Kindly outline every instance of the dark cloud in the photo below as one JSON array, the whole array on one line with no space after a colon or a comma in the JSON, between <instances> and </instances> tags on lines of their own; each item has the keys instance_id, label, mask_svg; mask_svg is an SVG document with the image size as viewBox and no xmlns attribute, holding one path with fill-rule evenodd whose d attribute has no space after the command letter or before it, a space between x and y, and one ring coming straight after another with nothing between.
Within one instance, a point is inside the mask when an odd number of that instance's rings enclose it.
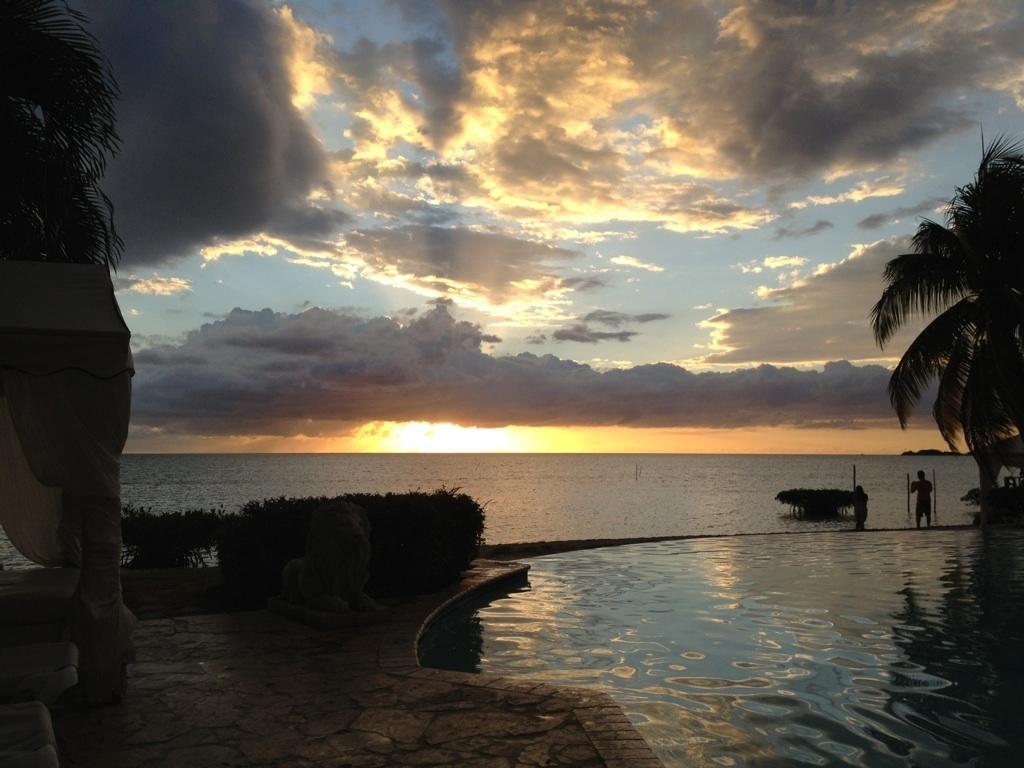
<instances>
[{"instance_id":1,"label":"dark cloud","mask_svg":"<svg viewBox=\"0 0 1024 768\"><path fill-rule=\"evenodd\" d=\"M565 287L577 291L584 291L607 287L608 283L603 278L591 276L585 277L571 277L562 279L561 284Z\"/></svg>"},{"instance_id":2,"label":"dark cloud","mask_svg":"<svg viewBox=\"0 0 1024 768\"><path fill-rule=\"evenodd\" d=\"M833 222L826 220L819 220L813 224L805 227L793 226L794 227L784 226L778 227L775 232L773 239L779 240L785 238L802 238L815 235L834 227Z\"/></svg>"},{"instance_id":3,"label":"dark cloud","mask_svg":"<svg viewBox=\"0 0 1024 768\"><path fill-rule=\"evenodd\" d=\"M631 331L618 331L610 332L594 330L583 324L574 324L567 327L559 329L553 332L552 337L559 341L569 341L583 343L595 343L608 340L615 340L621 342L628 342L638 333Z\"/></svg>"},{"instance_id":4,"label":"dark cloud","mask_svg":"<svg viewBox=\"0 0 1024 768\"><path fill-rule=\"evenodd\" d=\"M909 243L900 237L854 248L850 256L819 273L788 286L770 290L760 295L769 305L760 307L728 309L704 322L716 333L717 350L704 357L705 362L732 365L747 364L767 361L779 363L824 361L841 356L855 361L898 357L921 324L914 320L884 352L876 347L868 321L869 311L883 291L882 274L887 261L909 250Z\"/></svg>"},{"instance_id":5,"label":"dark cloud","mask_svg":"<svg viewBox=\"0 0 1024 768\"><path fill-rule=\"evenodd\" d=\"M459 130L461 117L454 106L465 86L461 66L452 58L450 50L441 37L435 36L384 44L361 38L348 51L338 50L333 52L334 68L341 90L357 100L374 94L383 82L395 76L415 86L421 98L415 101L406 94L405 105L410 110L421 114L423 119L421 135L425 143L436 148L442 147L449 136ZM364 135L373 135L372 125L358 119L355 131Z\"/></svg>"},{"instance_id":6,"label":"dark cloud","mask_svg":"<svg viewBox=\"0 0 1024 768\"><path fill-rule=\"evenodd\" d=\"M593 117L598 128L606 114L586 114L595 94L578 92L591 71L574 55L582 49L604 62L623 61L620 77L633 79L643 90L641 110L653 118L668 118L681 139L677 144L654 148L654 156L685 161L692 167L708 166L708 149L715 153L708 170L721 171L723 163L742 175L806 177L826 169L874 166L974 124L976 102L951 99L950 94L971 88L997 88L1012 93L1024 55L1019 43L1021 16L1012 4L995 4L982 10L970 3L941 3L934 0L862 0L856 3L818 3L787 0L743 0L732 3L592 3L583 12L575 5L541 2L444 4L463 71L488 66L506 82L515 83L513 109L523 119L507 124L512 146L531 146L531 152L516 158L555 178L574 174L579 166L552 152L549 140L534 152L529 138L544 135L572 93L581 118ZM478 94L463 91L459 97L462 109L471 110ZM479 57L480 47L490 51L504 46L504 57Z\"/></svg>"},{"instance_id":7,"label":"dark cloud","mask_svg":"<svg viewBox=\"0 0 1024 768\"><path fill-rule=\"evenodd\" d=\"M344 214L319 209L305 210L306 194L326 183L325 156L319 143L292 101L292 89L287 64L290 42L289 31L272 8L242 0L178 0L166 3L125 0L75 0L74 5L84 10L121 87L117 120L123 148L104 179L104 188L115 204L115 221L126 243L125 265L157 262L185 254L213 240L238 238L274 225L291 234L318 235L344 220Z\"/></svg>"},{"instance_id":8,"label":"dark cloud","mask_svg":"<svg viewBox=\"0 0 1024 768\"><path fill-rule=\"evenodd\" d=\"M554 331L551 338L560 341L567 341L583 343L594 343L611 340L627 342L637 335L636 331L624 330L623 326L633 324L641 324L669 318L668 314L656 313L630 314L614 311L597 309L583 316L579 321ZM595 330L590 325L597 325L617 329L613 331Z\"/></svg>"},{"instance_id":9,"label":"dark cloud","mask_svg":"<svg viewBox=\"0 0 1024 768\"><path fill-rule=\"evenodd\" d=\"M719 158L740 173L764 177L805 177L827 169L868 167L884 163L973 124L975 103L949 99L950 93L1011 78L1021 61L1021 48L998 37L1004 22L1020 16L1008 9L987 16L968 4L937 3L932 0L871 0L850 4L795 3L788 0L753 0L731 4L724 18L707 5L686 15L690 34L671 37L675 25L685 21L674 9L644 14L638 28L662 27L655 38L629 33L636 64L662 82L675 75L676 85L661 90L661 103L682 136L716 148Z\"/></svg>"},{"instance_id":10,"label":"dark cloud","mask_svg":"<svg viewBox=\"0 0 1024 768\"><path fill-rule=\"evenodd\" d=\"M552 332L553 340L583 343L595 343L612 340L626 343L639 334L635 331L627 330L622 327L631 324L642 324L658 320L667 319L669 315L658 313L629 314L615 311L598 309L589 313L576 322ZM592 324L615 329L614 331L605 331L593 329Z\"/></svg>"},{"instance_id":11,"label":"dark cloud","mask_svg":"<svg viewBox=\"0 0 1024 768\"><path fill-rule=\"evenodd\" d=\"M482 288L498 300L523 289L523 281L538 281L537 289L559 285L559 279L550 274L552 263L563 262L579 256L578 252L499 233L421 225L408 225L389 229L355 230L346 233L345 242L375 269L383 271L395 270L423 279L436 278L470 284ZM438 284L438 290L446 290L445 284Z\"/></svg>"},{"instance_id":12,"label":"dark cloud","mask_svg":"<svg viewBox=\"0 0 1024 768\"><path fill-rule=\"evenodd\" d=\"M635 315L606 310L594 310L583 317L584 323L596 323L617 328L630 323L646 323L659 320L668 319L670 315L659 313L646 313Z\"/></svg>"},{"instance_id":13,"label":"dark cloud","mask_svg":"<svg viewBox=\"0 0 1024 768\"><path fill-rule=\"evenodd\" d=\"M262 435L333 434L371 420L429 420L481 425L595 425L728 427L782 424L844 426L891 416L885 389L889 371L881 367L831 363L819 372L767 366L725 373L694 373L667 363L603 372L549 355L492 356L480 351L485 338L478 326L452 318L449 304L441 302L405 324L386 318L367 318L319 309L293 314L235 309L221 321L202 326L182 343L138 352L132 420L137 428L198 435Z\"/></svg>"},{"instance_id":14,"label":"dark cloud","mask_svg":"<svg viewBox=\"0 0 1024 768\"><path fill-rule=\"evenodd\" d=\"M866 229L877 229L895 222L904 218L932 212L946 201L937 198L931 198L912 206L899 207L890 211L873 214L866 217L856 224L860 227Z\"/></svg>"}]
</instances>

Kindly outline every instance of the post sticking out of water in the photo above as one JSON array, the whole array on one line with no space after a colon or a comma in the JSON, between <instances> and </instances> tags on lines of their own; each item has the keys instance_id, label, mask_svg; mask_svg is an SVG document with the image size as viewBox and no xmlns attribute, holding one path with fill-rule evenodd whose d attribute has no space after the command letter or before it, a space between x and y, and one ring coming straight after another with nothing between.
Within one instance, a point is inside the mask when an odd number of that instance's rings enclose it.
<instances>
[{"instance_id":1,"label":"post sticking out of water","mask_svg":"<svg viewBox=\"0 0 1024 768\"><path fill-rule=\"evenodd\" d=\"M853 490L855 491L857 486L856 465L857 464L853 464Z\"/></svg>"},{"instance_id":2,"label":"post sticking out of water","mask_svg":"<svg viewBox=\"0 0 1024 768\"><path fill-rule=\"evenodd\" d=\"M906 476L907 498L907 519L909 523L911 513L910 505L911 489L910 491L911 484L910 475L908 472Z\"/></svg>"},{"instance_id":3,"label":"post sticking out of water","mask_svg":"<svg viewBox=\"0 0 1024 768\"><path fill-rule=\"evenodd\" d=\"M933 467L932 474L933 478L932 487L933 518L937 525L937 494L936 473Z\"/></svg>"}]
</instances>

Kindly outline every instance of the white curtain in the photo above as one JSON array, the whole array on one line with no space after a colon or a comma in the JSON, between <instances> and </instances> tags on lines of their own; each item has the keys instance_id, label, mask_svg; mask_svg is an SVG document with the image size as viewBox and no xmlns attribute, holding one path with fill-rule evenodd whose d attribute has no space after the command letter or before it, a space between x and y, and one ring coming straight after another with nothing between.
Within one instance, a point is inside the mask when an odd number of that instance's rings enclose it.
<instances>
[{"instance_id":1,"label":"white curtain","mask_svg":"<svg viewBox=\"0 0 1024 768\"><path fill-rule=\"evenodd\" d=\"M29 558L44 565L81 563L80 581L68 630L80 651L80 679L87 699L98 703L120 698L122 691L122 668L132 655L131 634L136 619L123 604L119 572L121 551L119 463L129 424L131 381L129 370L110 378L99 378L80 370L64 370L46 375L33 375L9 369L0 370L0 385L6 405L0 414L0 450L4 450L3 471L19 479L9 495L4 474L4 506L0 520L16 548ZM12 423L22 457L7 458L12 446L7 425ZM36 480L34 484L23 479L26 464Z\"/></svg>"},{"instance_id":2,"label":"white curtain","mask_svg":"<svg viewBox=\"0 0 1024 768\"><path fill-rule=\"evenodd\" d=\"M0 488L3 492L0 502L0 524L16 549L32 562L47 566L79 565L68 553L62 532L73 542L72 549L76 549L77 532L62 525L62 489L43 485L36 478L27 462L11 417L7 400L0 391Z\"/></svg>"}]
</instances>

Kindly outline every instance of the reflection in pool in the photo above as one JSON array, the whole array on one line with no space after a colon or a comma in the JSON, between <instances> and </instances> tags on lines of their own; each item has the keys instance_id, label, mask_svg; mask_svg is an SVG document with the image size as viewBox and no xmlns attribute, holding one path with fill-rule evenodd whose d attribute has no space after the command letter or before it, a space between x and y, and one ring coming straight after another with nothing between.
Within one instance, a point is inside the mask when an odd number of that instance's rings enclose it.
<instances>
[{"instance_id":1,"label":"reflection in pool","mask_svg":"<svg viewBox=\"0 0 1024 768\"><path fill-rule=\"evenodd\" d=\"M446 616L423 637L420 654L425 665L606 687L667 765L730 765L845 764L869 766L1020 765L1024 739L1024 606L1024 533L951 531L744 537L634 545L534 558L528 587Z\"/></svg>"}]
</instances>

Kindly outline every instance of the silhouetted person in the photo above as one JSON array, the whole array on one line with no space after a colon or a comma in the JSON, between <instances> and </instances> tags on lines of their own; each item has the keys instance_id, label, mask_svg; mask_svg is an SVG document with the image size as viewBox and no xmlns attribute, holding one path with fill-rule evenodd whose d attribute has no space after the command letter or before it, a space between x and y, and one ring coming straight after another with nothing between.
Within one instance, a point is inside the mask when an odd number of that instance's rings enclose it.
<instances>
[{"instance_id":1,"label":"silhouetted person","mask_svg":"<svg viewBox=\"0 0 1024 768\"><path fill-rule=\"evenodd\" d=\"M927 527L930 527L931 519L931 502L932 484L925 478L925 471L918 471L917 474L918 479L911 484L911 492L917 492L916 513L916 527L920 529L922 516L925 518Z\"/></svg>"},{"instance_id":2,"label":"silhouetted person","mask_svg":"<svg viewBox=\"0 0 1024 768\"><path fill-rule=\"evenodd\" d=\"M856 525L855 530L861 531L865 530L865 523L868 512L868 496L864 491L863 486L857 485L853 495L853 506Z\"/></svg>"}]
</instances>

